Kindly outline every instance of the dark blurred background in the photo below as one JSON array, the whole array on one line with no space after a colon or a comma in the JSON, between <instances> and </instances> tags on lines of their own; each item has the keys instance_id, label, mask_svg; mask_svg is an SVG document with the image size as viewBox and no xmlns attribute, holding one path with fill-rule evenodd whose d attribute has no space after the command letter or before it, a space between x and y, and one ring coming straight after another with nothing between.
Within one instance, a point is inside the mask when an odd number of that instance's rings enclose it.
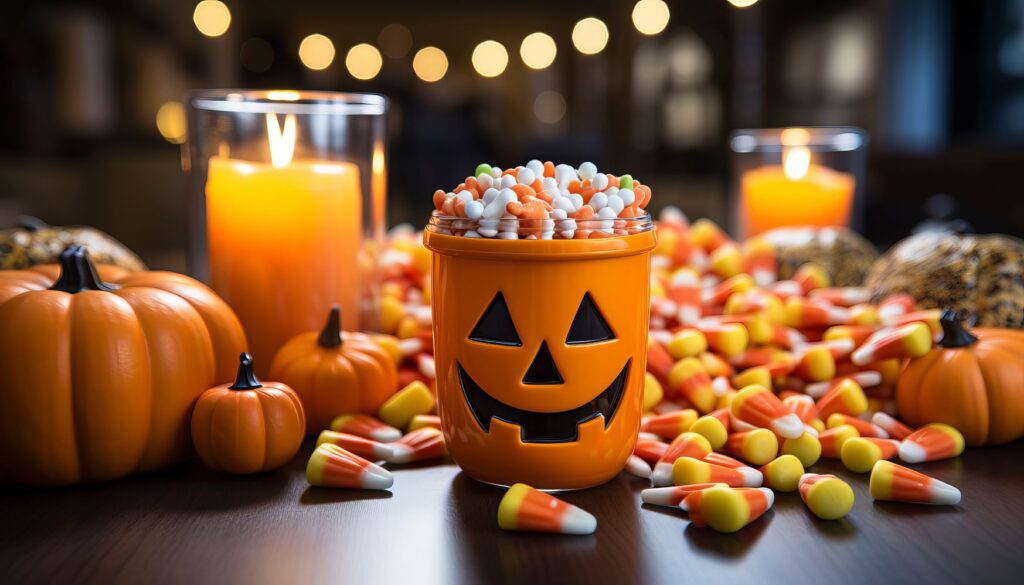
<instances>
[{"instance_id":1,"label":"dark blurred background","mask_svg":"<svg viewBox=\"0 0 1024 585\"><path fill-rule=\"evenodd\" d=\"M870 133L865 234L883 248L928 219L961 220L960 226L1024 236L1024 0L759 0L715 0L667 0L672 15L665 30L647 37L632 24L633 0L497 0L339 2L327 0L251 1L227 0L200 16L191 0L131 0L87 2L37 1L4 3L0 27L0 227L11 225L19 214L34 214L54 224L91 224L112 233L157 267L184 268L184 179L180 169L181 111L177 103L189 89L218 87L319 89L379 92L391 97L389 191L390 222L425 223L434 188L451 188L481 161L510 167L536 157L574 164L590 159L607 172L629 172L655 188L655 207L676 204L692 217L708 216L725 223L730 182L728 136L732 129L797 125L856 125ZM488 79L476 73L470 57L477 42L493 38L508 48L508 66L501 75ZM588 15L603 20L610 33L606 48L586 56L572 46L573 24ZM558 57L544 70L531 70L520 57L520 42L536 30L552 36ZM449 65L440 81L426 83L414 73L413 56L426 45L443 49ZM330 39L336 54L324 70L309 69L298 54L303 39L316 32ZM383 54L379 72L371 60L345 67L350 47L370 43ZM201 34L222 32L224 5L230 12L230 24L218 37Z\"/></svg>"}]
</instances>

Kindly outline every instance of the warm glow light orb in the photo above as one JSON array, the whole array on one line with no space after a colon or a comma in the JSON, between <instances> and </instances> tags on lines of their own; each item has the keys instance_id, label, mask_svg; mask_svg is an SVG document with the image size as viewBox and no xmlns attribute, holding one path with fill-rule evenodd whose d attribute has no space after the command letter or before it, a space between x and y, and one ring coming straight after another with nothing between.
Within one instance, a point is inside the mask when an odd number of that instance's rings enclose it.
<instances>
[{"instance_id":1,"label":"warm glow light orb","mask_svg":"<svg viewBox=\"0 0 1024 585\"><path fill-rule=\"evenodd\" d=\"M360 80L370 80L377 76L381 69L383 61L380 51L372 45L365 43L354 45L348 52L345 61L346 68L353 77Z\"/></svg>"},{"instance_id":2,"label":"warm glow light orb","mask_svg":"<svg viewBox=\"0 0 1024 585\"><path fill-rule=\"evenodd\" d=\"M743 8L751 6L757 3L758 0L727 0L730 4L738 8Z\"/></svg>"},{"instance_id":3,"label":"warm glow light orb","mask_svg":"<svg viewBox=\"0 0 1024 585\"><path fill-rule=\"evenodd\" d=\"M182 103L175 101L171 101L163 104L158 110L156 116L156 124L159 132L163 138L169 142L176 144L180 144L184 142L187 134L185 110Z\"/></svg>"},{"instance_id":4,"label":"warm glow light orb","mask_svg":"<svg viewBox=\"0 0 1024 585\"><path fill-rule=\"evenodd\" d=\"M648 35L655 35L661 32L667 27L670 17L670 10L666 2L662 0L641 0L635 4L632 13L632 20L637 30L643 34Z\"/></svg>"},{"instance_id":5,"label":"warm glow light orb","mask_svg":"<svg viewBox=\"0 0 1024 585\"><path fill-rule=\"evenodd\" d=\"M482 77L495 77L501 75L504 71L508 63L508 54L506 49L501 43L491 40L480 42L474 49L471 60L474 68Z\"/></svg>"},{"instance_id":6,"label":"warm glow light orb","mask_svg":"<svg viewBox=\"0 0 1024 585\"><path fill-rule=\"evenodd\" d=\"M196 5L193 14L193 21L197 29L204 35L210 37L218 37L222 35L229 29L231 21L231 13L227 5L219 0L203 0Z\"/></svg>"},{"instance_id":7,"label":"warm glow light orb","mask_svg":"<svg viewBox=\"0 0 1024 585\"><path fill-rule=\"evenodd\" d=\"M525 37L520 46L520 55L524 63L532 69L540 70L546 68L552 64L557 54L557 48L554 39L550 36L541 32L536 32Z\"/></svg>"},{"instance_id":8,"label":"warm glow light orb","mask_svg":"<svg viewBox=\"0 0 1024 585\"><path fill-rule=\"evenodd\" d=\"M313 70L323 70L330 66L334 59L335 55L335 48L333 42L327 37L321 34L311 34L303 39L299 47L299 57L304 66Z\"/></svg>"},{"instance_id":9,"label":"warm glow light orb","mask_svg":"<svg viewBox=\"0 0 1024 585\"><path fill-rule=\"evenodd\" d=\"M586 55L593 55L601 52L607 45L609 38L609 32L606 24L599 19L592 17L588 17L577 22L572 31L572 40L574 45L578 51Z\"/></svg>"},{"instance_id":10,"label":"warm glow light orb","mask_svg":"<svg viewBox=\"0 0 1024 585\"><path fill-rule=\"evenodd\" d=\"M438 81L444 77L448 69L448 60L444 51L436 47L425 47L416 53L413 60L413 69L418 78L426 82L432 83Z\"/></svg>"}]
</instances>

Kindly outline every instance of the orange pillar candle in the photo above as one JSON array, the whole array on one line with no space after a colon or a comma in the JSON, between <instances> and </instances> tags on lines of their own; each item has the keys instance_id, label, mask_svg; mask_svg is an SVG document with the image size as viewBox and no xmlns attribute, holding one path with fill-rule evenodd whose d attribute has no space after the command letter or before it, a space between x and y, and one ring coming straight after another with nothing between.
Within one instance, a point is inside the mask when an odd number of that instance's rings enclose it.
<instances>
[{"instance_id":1,"label":"orange pillar candle","mask_svg":"<svg viewBox=\"0 0 1024 585\"><path fill-rule=\"evenodd\" d=\"M742 173L740 188L740 201L744 235L748 237L778 227L803 225L818 226L849 226L851 216L855 184L854 176L810 162L810 149L801 146L783 150L783 166L764 166Z\"/></svg>"},{"instance_id":2,"label":"orange pillar candle","mask_svg":"<svg viewBox=\"0 0 1024 585\"><path fill-rule=\"evenodd\" d=\"M211 286L234 308L243 323L256 363L268 368L277 350L295 334L318 329L331 304L341 305L347 327L358 327L360 283L358 257L363 238L360 182L358 166L348 163L274 160L274 164L249 162L216 156L209 159L206 192L208 248Z\"/></svg>"}]
</instances>

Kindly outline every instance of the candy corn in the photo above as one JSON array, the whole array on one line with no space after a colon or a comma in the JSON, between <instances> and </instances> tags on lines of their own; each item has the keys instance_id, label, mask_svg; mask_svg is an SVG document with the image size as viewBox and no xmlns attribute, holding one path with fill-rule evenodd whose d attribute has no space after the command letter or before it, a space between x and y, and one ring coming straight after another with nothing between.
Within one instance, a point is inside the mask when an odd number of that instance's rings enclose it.
<instances>
[{"instance_id":1,"label":"candy corn","mask_svg":"<svg viewBox=\"0 0 1024 585\"><path fill-rule=\"evenodd\" d=\"M649 465L653 465L664 455L667 450L669 445L659 440L639 439L634 447L633 454L640 457L646 461Z\"/></svg>"},{"instance_id":2,"label":"candy corn","mask_svg":"<svg viewBox=\"0 0 1024 585\"><path fill-rule=\"evenodd\" d=\"M688 457L681 457L674 462L672 472L672 484L677 485L684 485L704 483L724 483L733 487L759 487L763 480L761 473L755 469L745 466L737 467L726 467Z\"/></svg>"},{"instance_id":3,"label":"candy corn","mask_svg":"<svg viewBox=\"0 0 1024 585\"><path fill-rule=\"evenodd\" d=\"M718 450L725 444L728 437L730 422L729 410L725 408L721 408L701 417L690 426L689 431L699 434L706 438L713 450Z\"/></svg>"},{"instance_id":4,"label":"candy corn","mask_svg":"<svg viewBox=\"0 0 1024 585\"><path fill-rule=\"evenodd\" d=\"M720 246L730 241L727 235L723 232L719 226L712 221L704 218L700 218L693 222L690 227L689 234L690 241L696 246L702 249L707 253L711 253Z\"/></svg>"},{"instance_id":5,"label":"candy corn","mask_svg":"<svg viewBox=\"0 0 1024 585\"><path fill-rule=\"evenodd\" d=\"M911 295L903 293L888 296L880 301L878 305L878 310L880 318L884 321L913 311L915 307L915 300Z\"/></svg>"},{"instance_id":6,"label":"candy corn","mask_svg":"<svg viewBox=\"0 0 1024 585\"><path fill-rule=\"evenodd\" d=\"M386 460L391 463L401 464L444 457L447 453L443 436L440 430L430 427L425 427L409 433L397 441L390 444L393 450L393 455Z\"/></svg>"},{"instance_id":7,"label":"candy corn","mask_svg":"<svg viewBox=\"0 0 1024 585\"><path fill-rule=\"evenodd\" d=\"M839 325L828 328L823 334L822 341L831 341L839 339L849 339L854 342L855 346L859 346L878 330L878 327L871 325Z\"/></svg>"},{"instance_id":8,"label":"candy corn","mask_svg":"<svg viewBox=\"0 0 1024 585\"><path fill-rule=\"evenodd\" d=\"M762 238L750 238L742 245L742 271L750 275L758 286L766 286L777 279L777 260L774 246Z\"/></svg>"},{"instance_id":9,"label":"candy corn","mask_svg":"<svg viewBox=\"0 0 1024 585\"><path fill-rule=\"evenodd\" d=\"M878 461L871 472L869 488L872 497L876 500L918 503L955 505L961 501L961 493L957 488L916 471L888 461Z\"/></svg>"},{"instance_id":10,"label":"candy corn","mask_svg":"<svg viewBox=\"0 0 1024 585\"><path fill-rule=\"evenodd\" d=\"M712 451L710 444L704 437L692 432L685 432L674 439L654 466L651 477L652 483L655 487L670 485L672 480L672 467L676 459L683 457L691 457L698 460L703 458Z\"/></svg>"},{"instance_id":11,"label":"candy corn","mask_svg":"<svg viewBox=\"0 0 1024 585\"><path fill-rule=\"evenodd\" d=\"M830 415L837 413L854 416L858 416L868 410L867 398L861 386L851 379L847 378L842 380L834 386L823 396L817 402L818 417L827 420Z\"/></svg>"},{"instance_id":12,"label":"candy corn","mask_svg":"<svg viewBox=\"0 0 1024 585\"><path fill-rule=\"evenodd\" d=\"M856 428L850 425L841 425L829 429L819 434L818 439L821 457L837 459L841 457L841 449L843 445L848 439L860 436Z\"/></svg>"},{"instance_id":13,"label":"candy corn","mask_svg":"<svg viewBox=\"0 0 1024 585\"><path fill-rule=\"evenodd\" d=\"M913 432L911 428L884 412L879 411L872 414L872 422L886 431L891 438L898 440L903 440Z\"/></svg>"},{"instance_id":14,"label":"candy corn","mask_svg":"<svg viewBox=\"0 0 1024 585\"><path fill-rule=\"evenodd\" d=\"M675 439L678 435L689 430L693 423L698 419L698 415L696 411L692 409L683 409L678 411L647 417L641 422L641 431L652 433L668 441Z\"/></svg>"},{"instance_id":15,"label":"candy corn","mask_svg":"<svg viewBox=\"0 0 1024 585\"><path fill-rule=\"evenodd\" d=\"M401 431L370 416L359 414L346 414L334 418L330 425L330 430L365 437L380 442L389 442L397 440L402 436Z\"/></svg>"},{"instance_id":16,"label":"candy corn","mask_svg":"<svg viewBox=\"0 0 1024 585\"><path fill-rule=\"evenodd\" d=\"M643 408L645 412L653 409L664 397L664 392L661 384L657 378L648 371L645 375L645 380L643 390Z\"/></svg>"},{"instance_id":17,"label":"candy corn","mask_svg":"<svg viewBox=\"0 0 1024 585\"><path fill-rule=\"evenodd\" d=\"M499 527L505 530L543 532L579 535L592 534L596 529L597 523L595 517L589 513L548 494L521 483L517 483L510 487L500 502L497 516Z\"/></svg>"},{"instance_id":18,"label":"candy corn","mask_svg":"<svg viewBox=\"0 0 1024 585\"><path fill-rule=\"evenodd\" d=\"M781 454L795 456L801 463L805 467L809 467L818 461L822 454L822 445L819 438L806 431L800 438L783 440L780 451Z\"/></svg>"},{"instance_id":19,"label":"candy corn","mask_svg":"<svg viewBox=\"0 0 1024 585\"><path fill-rule=\"evenodd\" d=\"M380 407L379 415L382 421L397 428L404 428L413 417L418 414L428 414L434 409L435 403L434 395L422 381L414 381L392 396Z\"/></svg>"},{"instance_id":20,"label":"candy corn","mask_svg":"<svg viewBox=\"0 0 1024 585\"><path fill-rule=\"evenodd\" d=\"M850 313L849 309L838 307L825 303L797 297L791 297L786 300L784 323L787 326L796 328L821 327L844 324L850 322Z\"/></svg>"},{"instance_id":21,"label":"candy corn","mask_svg":"<svg viewBox=\"0 0 1024 585\"><path fill-rule=\"evenodd\" d=\"M391 472L336 445L324 442L316 447L307 464L306 475L308 481L312 486L357 488L383 490L391 487L394 481Z\"/></svg>"},{"instance_id":22,"label":"candy corn","mask_svg":"<svg viewBox=\"0 0 1024 585\"><path fill-rule=\"evenodd\" d=\"M423 428L430 427L440 429L440 418L436 415L420 414L412 417L408 425L407 430L410 432Z\"/></svg>"},{"instance_id":23,"label":"candy corn","mask_svg":"<svg viewBox=\"0 0 1024 585\"><path fill-rule=\"evenodd\" d=\"M317 445L328 443L339 446L360 457L373 461L385 460L393 455L393 448L389 445L354 435L327 430L323 430L318 437Z\"/></svg>"},{"instance_id":24,"label":"candy corn","mask_svg":"<svg viewBox=\"0 0 1024 585\"><path fill-rule=\"evenodd\" d=\"M731 376L734 370L730 364L716 354L708 352L705 352L699 356L700 361L712 378L723 376Z\"/></svg>"},{"instance_id":25,"label":"candy corn","mask_svg":"<svg viewBox=\"0 0 1024 585\"><path fill-rule=\"evenodd\" d=\"M825 520L834 520L846 516L854 504L855 496L849 485L833 475L806 473L799 480L799 491L801 498L810 510L818 517Z\"/></svg>"},{"instance_id":26,"label":"candy corn","mask_svg":"<svg viewBox=\"0 0 1024 585\"><path fill-rule=\"evenodd\" d=\"M831 279L827 271L821 266L812 262L807 262L799 267L794 274L793 280L799 283L804 294L808 294L814 290L831 286Z\"/></svg>"},{"instance_id":27,"label":"candy corn","mask_svg":"<svg viewBox=\"0 0 1024 585\"><path fill-rule=\"evenodd\" d=\"M774 459L778 453L778 439L774 433L766 429L759 428L749 431L738 432L730 434L724 447L726 451L754 465L762 465Z\"/></svg>"},{"instance_id":28,"label":"candy corn","mask_svg":"<svg viewBox=\"0 0 1024 585\"><path fill-rule=\"evenodd\" d=\"M857 304L866 303L870 300L871 292L868 288L862 287L837 287L833 288L821 288L810 291L809 297L813 299L820 299L837 306L850 307Z\"/></svg>"},{"instance_id":29,"label":"candy corn","mask_svg":"<svg viewBox=\"0 0 1024 585\"><path fill-rule=\"evenodd\" d=\"M643 503L662 506L673 507L677 507L689 494L713 487L729 487L724 484L710 483L698 484L653 488L645 489L641 491L641 499Z\"/></svg>"},{"instance_id":30,"label":"candy corn","mask_svg":"<svg viewBox=\"0 0 1024 585\"><path fill-rule=\"evenodd\" d=\"M642 458L632 453L627 460L625 468L628 473L637 477L645 479L649 479L652 471L650 464Z\"/></svg>"},{"instance_id":31,"label":"candy corn","mask_svg":"<svg viewBox=\"0 0 1024 585\"><path fill-rule=\"evenodd\" d=\"M733 378L732 382L735 387L744 388L751 385L755 385L763 386L767 388L772 386L773 375L767 366L756 366L742 371L736 374Z\"/></svg>"},{"instance_id":32,"label":"candy corn","mask_svg":"<svg viewBox=\"0 0 1024 585\"><path fill-rule=\"evenodd\" d=\"M666 345L666 348L672 357L678 360L687 357L695 357L706 351L708 347L708 343L703 333L696 329L690 328L685 328L675 333Z\"/></svg>"},{"instance_id":33,"label":"candy corn","mask_svg":"<svg viewBox=\"0 0 1024 585\"><path fill-rule=\"evenodd\" d=\"M675 362L663 345L655 339L651 334L648 341L647 358L647 368L649 373L653 374L658 381L663 385L667 385L669 373Z\"/></svg>"},{"instance_id":34,"label":"candy corn","mask_svg":"<svg viewBox=\"0 0 1024 585\"><path fill-rule=\"evenodd\" d=\"M788 492L797 490L800 478L804 475L805 467L797 457L785 453L758 469L762 473L764 480L764 486L779 491Z\"/></svg>"},{"instance_id":35,"label":"candy corn","mask_svg":"<svg viewBox=\"0 0 1024 585\"><path fill-rule=\"evenodd\" d=\"M875 333L851 354L851 361L858 366L889 358L910 358L923 356L932 348L932 334L928 326L920 322L913 322L899 327L881 330Z\"/></svg>"},{"instance_id":36,"label":"candy corn","mask_svg":"<svg viewBox=\"0 0 1024 585\"><path fill-rule=\"evenodd\" d=\"M804 388L805 393L815 398L820 398L833 388L844 380L849 379L860 385L862 389L876 386L882 383L882 375L876 371L862 371L840 377L830 381L807 384Z\"/></svg>"},{"instance_id":37,"label":"candy corn","mask_svg":"<svg viewBox=\"0 0 1024 585\"><path fill-rule=\"evenodd\" d=\"M915 431L903 439L899 449L899 459L909 463L916 463L945 459L958 456L963 452L965 445L964 439L961 433L951 426L940 423L931 423Z\"/></svg>"},{"instance_id":38,"label":"candy corn","mask_svg":"<svg viewBox=\"0 0 1024 585\"><path fill-rule=\"evenodd\" d=\"M815 382L829 380L835 376L836 369L835 358L828 347L820 345L815 345L801 354L794 371L796 375L808 381Z\"/></svg>"},{"instance_id":39,"label":"candy corn","mask_svg":"<svg viewBox=\"0 0 1024 585\"><path fill-rule=\"evenodd\" d=\"M838 413L834 413L827 418L826 423L827 427L830 428L846 425L853 426L861 437L889 438L888 433L881 427L871 422L847 415Z\"/></svg>"},{"instance_id":40,"label":"candy corn","mask_svg":"<svg viewBox=\"0 0 1024 585\"><path fill-rule=\"evenodd\" d=\"M716 452L712 452L705 456L701 461L724 467L736 469L737 468L747 467L747 465L741 461L725 454Z\"/></svg>"},{"instance_id":41,"label":"candy corn","mask_svg":"<svg viewBox=\"0 0 1024 585\"><path fill-rule=\"evenodd\" d=\"M692 404L699 412L706 413L713 409L715 400L710 378L700 361L691 357L680 360L673 365L668 375L669 388Z\"/></svg>"},{"instance_id":42,"label":"candy corn","mask_svg":"<svg viewBox=\"0 0 1024 585\"><path fill-rule=\"evenodd\" d=\"M866 473L871 470L878 461L890 459L896 456L900 447L900 441L870 437L854 437L845 441L840 451L843 464L850 470L857 473Z\"/></svg>"},{"instance_id":43,"label":"candy corn","mask_svg":"<svg viewBox=\"0 0 1024 585\"><path fill-rule=\"evenodd\" d=\"M703 320L696 323L694 327L700 330L707 340L709 347L718 353L726 357L737 355L746 349L749 341L749 335L745 326L737 323L723 323Z\"/></svg>"},{"instance_id":44,"label":"candy corn","mask_svg":"<svg viewBox=\"0 0 1024 585\"><path fill-rule=\"evenodd\" d=\"M743 389L736 395L731 404L731 413L733 417L758 427L770 429L781 437L786 438L798 438L804 431L804 423L784 406L781 401L764 386L752 385Z\"/></svg>"},{"instance_id":45,"label":"candy corn","mask_svg":"<svg viewBox=\"0 0 1024 585\"><path fill-rule=\"evenodd\" d=\"M675 310L675 317L678 322L685 325L694 323L702 317L700 277L695 270L683 268L673 272L667 291L669 299L673 302Z\"/></svg>"},{"instance_id":46,"label":"candy corn","mask_svg":"<svg viewBox=\"0 0 1024 585\"><path fill-rule=\"evenodd\" d=\"M718 247L709 255L710 267L711 272L724 279L740 274L742 269L742 256L739 248L735 243L727 242Z\"/></svg>"},{"instance_id":47,"label":"candy corn","mask_svg":"<svg viewBox=\"0 0 1024 585\"><path fill-rule=\"evenodd\" d=\"M784 406L796 415L807 425L818 419L818 408L815 402L811 397L804 394L793 394L782 399Z\"/></svg>"},{"instance_id":48,"label":"candy corn","mask_svg":"<svg viewBox=\"0 0 1024 585\"><path fill-rule=\"evenodd\" d=\"M709 526L718 532L729 533L735 532L753 522L771 508L774 502L774 494L769 488L741 488L713 487L689 494L680 504L680 508L687 512L692 523L699 527Z\"/></svg>"}]
</instances>

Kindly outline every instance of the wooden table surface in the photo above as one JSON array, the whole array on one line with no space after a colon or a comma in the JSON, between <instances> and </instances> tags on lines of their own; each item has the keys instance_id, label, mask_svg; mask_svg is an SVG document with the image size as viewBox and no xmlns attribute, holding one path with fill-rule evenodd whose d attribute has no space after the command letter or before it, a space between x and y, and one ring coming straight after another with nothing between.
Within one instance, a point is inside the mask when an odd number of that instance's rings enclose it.
<instances>
[{"instance_id":1,"label":"wooden table surface","mask_svg":"<svg viewBox=\"0 0 1024 585\"><path fill-rule=\"evenodd\" d=\"M726 535L690 526L682 512L640 505L639 493L647 483L623 474L600 488L562 494L565 499L592 512L599 519L596 535L576 537L503 532L494 519L503 490L472 481L450 463L397 469L395 487L387 493L309 487L302 473L309 443L289 468L273 473L239 478L220 475L195 465L102 485L45 491L0 490L0 583L321 583L624 583L732 582L831 585L837 583L1024 583L1024 440L1008 446L970 451L959 459L917 467L961 488L965 498L959 507L935 507L873 502L867 492L867 475L850 475L836 461L822 461L814 470L837 473L851 482L857 497L855 509L842 521L819 521L808 513L796 493L778 494L774 509L739 533Z\"/></svg>"}]
</instances>

